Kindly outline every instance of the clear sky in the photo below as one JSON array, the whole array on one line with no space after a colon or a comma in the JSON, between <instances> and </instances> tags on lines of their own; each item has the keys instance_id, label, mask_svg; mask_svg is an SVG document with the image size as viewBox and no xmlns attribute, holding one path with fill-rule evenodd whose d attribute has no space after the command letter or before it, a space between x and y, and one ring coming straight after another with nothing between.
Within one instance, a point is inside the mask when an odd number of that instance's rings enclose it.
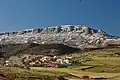
<instances>
[{"instance_id":1,"label":"clear sky","mask_svg":"<svg viewBox=\"0 0 120 80\"><path fill-rule=\"evenodd\" d=\"M80 3L80 0L0 0L0 32L22 30L31 28L44 27L58 25L63 25L67 24L76 25L78 24L87 25L90 27L97 29L102 29L107 32L107 33L116 35L120 35L120 0L82 0Z\"/></svg>"}]
</instances>

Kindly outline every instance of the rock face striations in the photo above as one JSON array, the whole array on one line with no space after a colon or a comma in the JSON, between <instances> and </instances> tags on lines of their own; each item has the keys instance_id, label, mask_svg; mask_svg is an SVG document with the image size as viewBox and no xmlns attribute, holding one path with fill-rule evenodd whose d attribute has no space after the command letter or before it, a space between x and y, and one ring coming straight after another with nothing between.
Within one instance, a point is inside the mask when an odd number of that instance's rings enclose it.
<instances>
[{"instance_id":1,"label":"rock face striations","mask_svg":"<svg viewBox=\"0 0 120 80\"><path fill-rule=\"evenodd\" d=\"M23 44L28 43L45 44L54 44L52 43L58 44L62 44L72 47L79 48L84 49L82 48L93 47L101 47L106 46L108 40L110 36L103 31L101 30L97 30L90 28L86 26L78 25L62 25L64 26L59 26L44 28L45 29L40 28L36 29L30 29L22 31L14 32L12 32L0 33L0 44Z\"/></svg>"}]
</instances>

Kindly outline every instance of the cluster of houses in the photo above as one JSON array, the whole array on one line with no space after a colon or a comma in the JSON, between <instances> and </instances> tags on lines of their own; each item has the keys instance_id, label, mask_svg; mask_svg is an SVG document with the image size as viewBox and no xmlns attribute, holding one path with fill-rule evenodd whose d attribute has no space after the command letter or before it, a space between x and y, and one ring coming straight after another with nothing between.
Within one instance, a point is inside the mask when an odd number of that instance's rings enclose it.
<instances>
[{"instance_id":1,"label":"cluster of houses","mask_svg":"<svg viewBox=\"0 0 120 80\"><path fill-rule=\"evenodd\" d=\"M71 62L72 57L64 56L66 57L49 56L37 55L34 56L34 55L30 56L27 56L22 58L22 62L25 66L36 67L67 67L73 64Z\"/></svg>"},{"instance_id":2,"label":"cluster of houses","mask_svg":"<svg viewBox=\"0 0 120 80\"><path fill-rule=\"evenodd\" d=\"M26 56L22 57L21 62L22 63L21 65L18 60L18 63L15 62L11 60L5 60L4 58L0 58L0 66L7 66L22 67L24 68L29 67L57 67L55 68L66 67L73 65L72 64L71 59L72 61L72 57L65 56L65 57L51 56L36 55L28 55L30 56Z\"/></svg>"}]
</instances>

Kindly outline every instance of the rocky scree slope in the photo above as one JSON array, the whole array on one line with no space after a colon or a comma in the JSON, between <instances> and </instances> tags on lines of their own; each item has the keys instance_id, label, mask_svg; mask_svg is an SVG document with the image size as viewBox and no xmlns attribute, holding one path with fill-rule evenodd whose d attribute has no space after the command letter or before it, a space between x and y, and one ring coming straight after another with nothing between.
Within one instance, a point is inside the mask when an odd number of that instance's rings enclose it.
<instances>
[{"instance_id":1,"label":"rocky scree slope","mask_svg":"<svg viewBox=\"0 0 120 80\"><path fill-rule=\"evenodd\" d=\"M53 43L58 44L62 44L73 47L82 49L87 48L91 48L91 47L95 48L98 47L102 47L107 46L108 42L114 39L110 38L113 36L110 36L105 32L101 30L97 30L90 28L86 26L80 25L61 25L63 26L59 26L44 28L30 29L22 31L14 32L10 32L0 33L0 43L1 45L8 44L23 44L28 43L45 44L51 44Z\"/></svg>"}]
</instances>

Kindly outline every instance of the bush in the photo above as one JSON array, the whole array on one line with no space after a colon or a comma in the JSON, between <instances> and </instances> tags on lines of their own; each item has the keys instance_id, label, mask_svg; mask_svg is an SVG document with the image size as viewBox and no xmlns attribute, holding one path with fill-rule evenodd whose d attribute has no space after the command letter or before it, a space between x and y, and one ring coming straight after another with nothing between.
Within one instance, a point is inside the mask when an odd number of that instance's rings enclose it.
<instances>
[{"instance_id":1,"label":"bush","mask_svg":"<svg viewBox=\"0 0 120 80\"><path fill-rule=\"evenodd\" d=\"M86 75L81 77L84 79L89 79L90 77Z\"/></svg>"}]
</instances>

